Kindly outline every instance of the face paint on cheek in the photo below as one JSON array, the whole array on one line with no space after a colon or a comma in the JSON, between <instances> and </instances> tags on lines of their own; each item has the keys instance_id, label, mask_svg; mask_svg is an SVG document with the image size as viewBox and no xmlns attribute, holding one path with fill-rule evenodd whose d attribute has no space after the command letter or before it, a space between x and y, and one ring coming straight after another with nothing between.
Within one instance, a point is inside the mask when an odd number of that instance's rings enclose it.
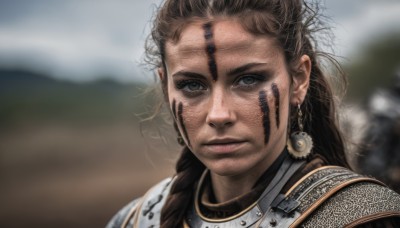
<instances>
[{"instance_id":1,"label":"face paint on cheek","mask_svg":"<svg viewBox=\"0 0 400 228\"><path fill-rule=\"evenodd\" d=\"M177 100L173 99L172 104L172 108L171 108L173 116L175 120L177 119L176 114L176 101Z\"/></svg>"},{"instance_id":2,"label":"face paint on cheek","mask_svg":"<svg viewBox=\"0 0 400 228\"><path fill-rule=\"evenodd\" d=\"M259 94L259 103L263 116L263 120L264 136L264 140L265 144L267 144L269 140L270 134L270 125L269 112L269 108L265 91L260 91Z\"/></svg>"},{"instance_id":3,"label":"face paint on cheek","mask_svg":"<svg viewBox=\"0 0 400 228\"><path fill-rule=\"evenodd\" d=\"M189 147L191 147L190 141L188 137L187 131L185 125L183 117L183 106L182 102L179 102L178 107L178 111L177 116L178 114L178 125L179 123L183 132L183 136L187 141Z\"/></svg>"},{"instance_id":4,"label":"face paint on cheek","mask_svg":"<svg viewBox=\"0 0 400 228\"><path fill-rule=\"evenodd\" d=\"M276 84L274 82L272 85L272 91L275 98L275 110L276 124L277 128L279 128L280 122L280 93L278 88Z\"/></svg>"},{"instance_id":5,"label":"face paint on cheek","mask_svg":"<svg viewBox=\"0 0 400 228\"><path fill-rule=\"evenodd\" d=\"M207 46L206 47L206 52L208 56L208 64L210 73L214 81L218 80L217 66L215 58L215 54L216 50L215 44L213 38L212 27L212 23L210 22L203 25L204 32L204 36L206 41Z\"/></svg>"}]
</instances>

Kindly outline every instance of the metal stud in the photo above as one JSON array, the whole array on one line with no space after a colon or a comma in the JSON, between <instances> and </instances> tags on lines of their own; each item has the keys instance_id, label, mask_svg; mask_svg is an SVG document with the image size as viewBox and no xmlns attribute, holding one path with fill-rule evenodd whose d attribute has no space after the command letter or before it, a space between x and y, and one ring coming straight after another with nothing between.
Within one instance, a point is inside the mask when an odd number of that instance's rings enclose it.
<instances>
[{"instance_id":1,"label":"metal stud","mask_svg":"<svg viewBox=\"0 0 400 228\"><path fill-rule=\"evenodd\" d=\"M261 215L263 214L259 211L257 211L256 215L259 217L263 216Z\"/></svg>"},{"instance_id":2,"label":"metal stud","mask_svg":"<svg viewBox=\"0 0 400 228\"><path fill-rule=\"evenodd\" d=\"M245 226L247 224L246 221L243 220L239 223L243 226Z\"/></svg>"},{"instance_id":3,"label":"metal stud","mask_svg":"<svg viewBox=\"0 0 400 228\"><path fill-rule=\"evenodd\" d=\"M275 219L271 219L270 224L273 228L274 227L277 225L277 221Z\"/></svg>"}]
</instances>

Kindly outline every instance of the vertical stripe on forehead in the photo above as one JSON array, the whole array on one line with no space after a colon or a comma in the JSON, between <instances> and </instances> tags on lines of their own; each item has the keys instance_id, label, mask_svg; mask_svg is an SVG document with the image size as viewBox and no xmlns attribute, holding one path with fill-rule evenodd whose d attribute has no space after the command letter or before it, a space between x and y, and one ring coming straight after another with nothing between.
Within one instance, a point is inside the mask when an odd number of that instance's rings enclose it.
<instances>
[{"instance_id":1,"label":"vertical stripe on forehead","mask_svg":"<svg viewBox=\"0 0 400 228\"><path fill-rule=\"evenodd\" d=\"M213 23L209 22L203 25L204 33L204 37L206 41L206 52L208 56L208 64L210 73L214 81L216 81L218 78L217 67L215 56L216 48L214 41L214 39L212 29L212 24Z\"/></svg>"},{"instance_id":2,"label":"vertical stripe on forehead","mask_svg":"<svg viewBox=\"0 0 400 228\"><path fill-rule=\"evenodd\" d=\"M183 136L187 141L189 147L191 147L190 141L188 137L187 131L185 125L183 117L183 106L182 102L179 102L178 107L178 120L180 125L183 132Z\"/></svg>"},{"instance_id":3,"label":"vertical stripe on forehead","mask_svg":"<svg viewBox=\"0 0 400 228\"><path fill-rule=\"evenodd\" d=\"M280 93L278 88L276 84L274 82L272 85L272 91L275 98L275 112L276 124L277 128L279 128L280 122Z\"/></svg>"},{"instance_id":4,"label":"vertical stripe on forehead","mask_svg":"<svg viewBox=\"0 0 400 228\"><path fill-rule=\"evenodd\" d=\"M265 91L260 91L259 94L259 103L263 117L262 122L263 120L264 136L264 140L265 144L267 144L269 140L270 136L270 125L269 112L269 108Z\"/></svg>"}]
</instances>

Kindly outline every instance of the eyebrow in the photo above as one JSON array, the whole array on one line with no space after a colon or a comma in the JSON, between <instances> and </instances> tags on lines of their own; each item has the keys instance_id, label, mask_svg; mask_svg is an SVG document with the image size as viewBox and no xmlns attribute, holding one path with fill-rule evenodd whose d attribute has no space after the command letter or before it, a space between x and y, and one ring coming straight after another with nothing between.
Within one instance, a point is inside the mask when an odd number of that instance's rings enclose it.
<instances>
[{"instance_id":1,"label":"eyebrow","mask_svg":"<svg viewBox=\"0 0 400 228\"><path fill-rule=\"evenodd\" d=\"M254 62L256 63L249 63L239 67L231 69L227 72L227 76L230 77L234 76L235 75L243 73L255 67L269 65L266 63L260 63ZM208 79L203 75L198 73L182 70L181 70L177 72L173 74L172 73L172 77L176 77L181 76L193 78L204 79Z\"/></svg>"},{"instance_id":2,"label":"eyebrow","mask_svg":"<svg viewBox=\"0 0 400 228\"><path fill-rule=\"evenodd\" d=\"M172 77L183 76L192 78L205 79L207 78L203 75L198 73L187 71L182 70L180 71L179 71L173 74Z\"/></svg>"},{"instance_id":3,"label":"eyebrow","mask_svg":"<svg viewBox=\"0 0 400 228\"><path fill-rule=\"evenodd\" d=\"M228 76L233 76L238 74L243 73L251 69L252 68L259 66L268 65L265 63L249 63L247 64L246 64L242 66L232 69L230 69L227 73Z\"/></svg>"}]
</instances>

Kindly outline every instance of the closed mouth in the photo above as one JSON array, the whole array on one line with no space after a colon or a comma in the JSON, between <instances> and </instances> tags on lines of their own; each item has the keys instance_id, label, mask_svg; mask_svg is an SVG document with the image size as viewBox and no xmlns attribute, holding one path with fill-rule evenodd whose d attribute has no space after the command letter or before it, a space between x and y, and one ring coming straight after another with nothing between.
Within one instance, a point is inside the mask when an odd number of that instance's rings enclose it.
<instances>
[{"instance_id":1,"label":"closed mouth","mask_svg":"<svg viewBox=\"0 0 400 228\"><path fill-rule=\"evenodd\" d=\"M223 138L219 139L214 139L209 141L203 144L206 145L222 145L237 144L245 142L244 140L233 139L229 138Z\"/></svg>"},{"instance_id":2,"label":"closed mouth","mask_svg":"<svg viewBox=\"0 0 400 228\"><path fill-rule=\"evenodd\" d=\"M245 142L244 140L228 139L214 139L216 140L211 140L203 145L209 149L207 150L209 150L216 153L230 153L238 150Z\"/></svg>"}]
</instances>

